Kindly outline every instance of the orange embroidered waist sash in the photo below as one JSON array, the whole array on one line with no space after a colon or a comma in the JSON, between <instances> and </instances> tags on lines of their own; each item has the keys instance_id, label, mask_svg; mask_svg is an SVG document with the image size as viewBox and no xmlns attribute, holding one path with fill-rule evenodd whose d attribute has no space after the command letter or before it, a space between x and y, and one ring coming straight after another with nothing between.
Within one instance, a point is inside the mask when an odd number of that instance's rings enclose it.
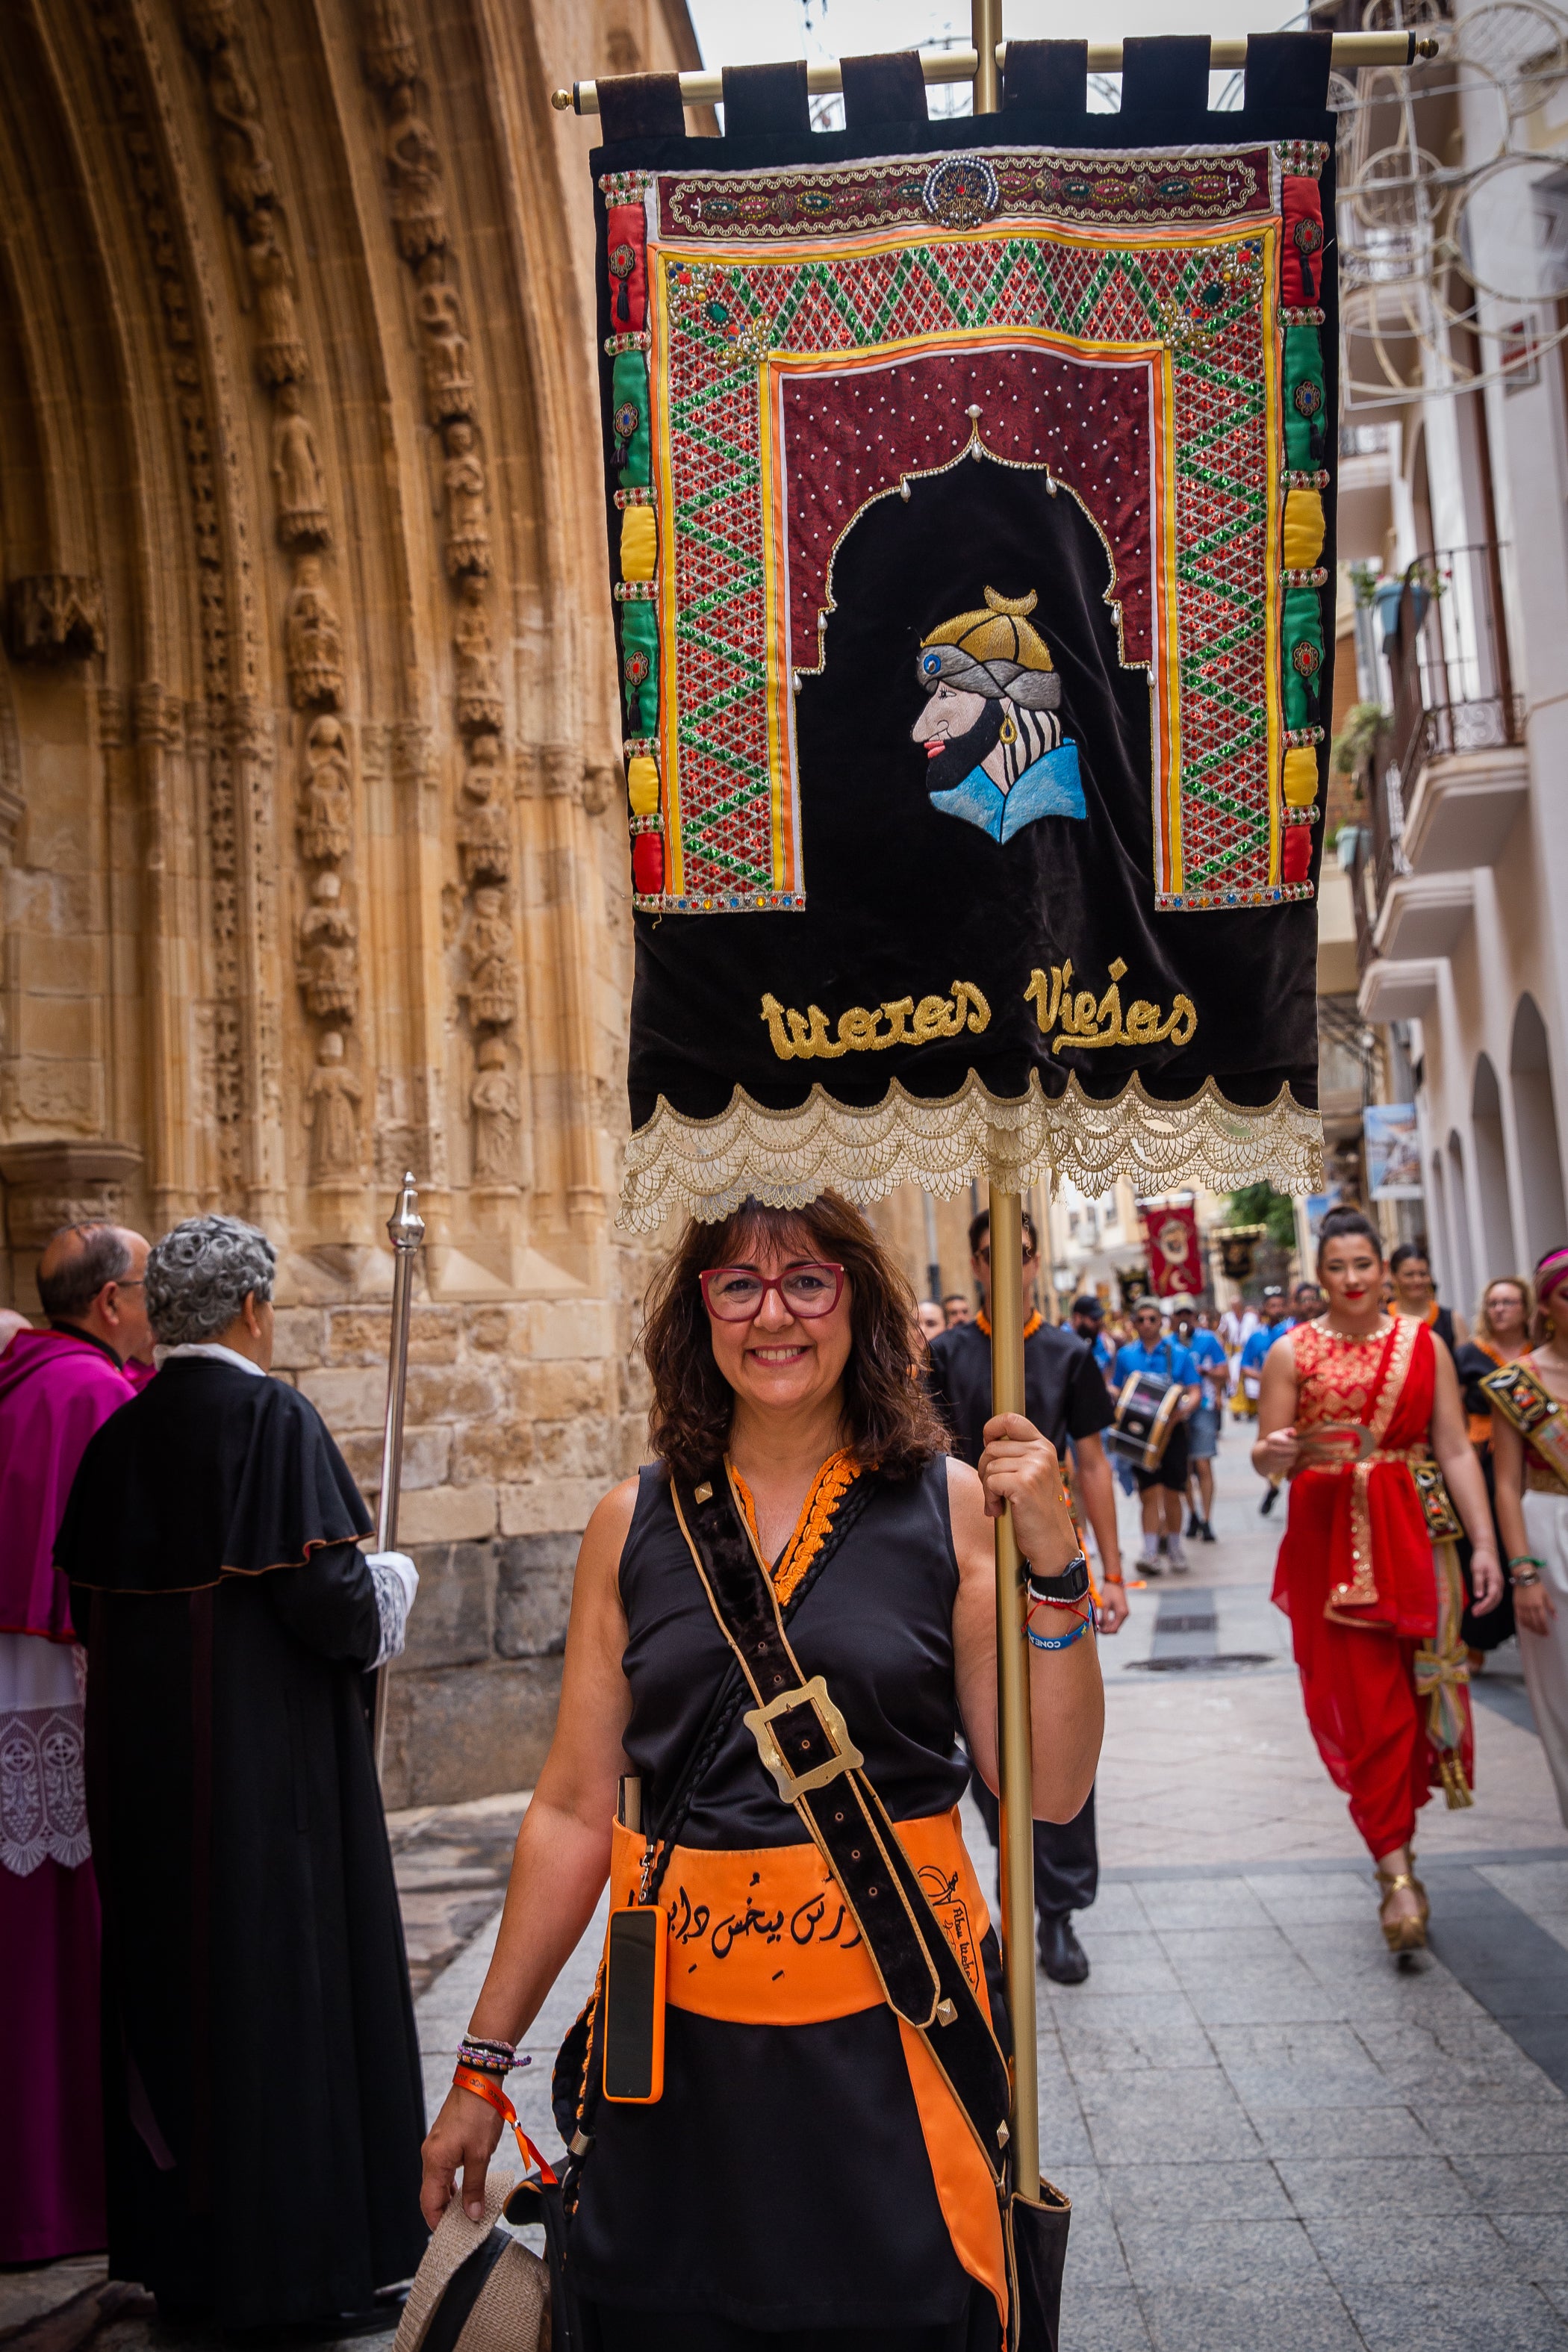
<instances>
[{"instance_id":1,"label":"orange embroidered waist sash","mask_svg":"<svg viewBox=\"0 0 1568 2352\"><path fill-rule=\"evenodd\" d=\"M782 1847L709 1851L676 1846L660 1890L670 1934L665 1996L669 2006L721 2021L788 2027L826 2021L880 2006L886 1998L875 1968L819 1850L807 1843ZM967 2273L992 2291L1005 2328L1008 2304L1006 2263L997 2198L969 2126L924 2036L900 2021L900 2038L937 2194L957 2257ZM953 1810L894 1826L939 1923L981 2002L986 2008L980 1949L989 1915ZM641 1874L643 1838L617 1824L614 1826L610 1885L612 1909L634 1900Z\"/></svg>"},{"instance_id":2,"label":"orange embroidered waist sash","mask_svg":"<svg viewBox=\"0 0 1568 2352\"><path fill-rule=\"evenodd\" d=\"M663 1881L662 1901L669 1924L668 2004L720 2021L790 2026L825 2021L877 2006L885 1999L879 1979L825 1860L813 1843L745 1850L673 1849ZM945 1936L984 2005L979 1945L989 1922L986 1908L954 1811L895 1825ZM612 1908L633 1902L640 1876L643 1840L617 1823L614 1831L610 1886Z\"/></svg>"}]
</instances>

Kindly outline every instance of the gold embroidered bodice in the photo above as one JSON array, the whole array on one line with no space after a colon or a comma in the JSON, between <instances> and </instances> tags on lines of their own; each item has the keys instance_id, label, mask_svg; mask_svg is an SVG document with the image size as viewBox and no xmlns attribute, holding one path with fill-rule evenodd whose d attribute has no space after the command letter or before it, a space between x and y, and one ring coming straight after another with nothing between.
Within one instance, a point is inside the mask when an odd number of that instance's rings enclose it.
<instances>
[{"instance_id":1,"label":"gold embroidered bodice","mask_svg":"<svg viewBox=\"0 0 1568 2352\"><path fill-rule=\"evenodd\" d=\"M1320 1424L1370 1423L1379 1389L1388 1332L1386 1324L1364 1338L1346 1338L1316 1322L1298 1326L1290 1334L1298 1382L1296 1426L1302 1431Z\"/></svg>"}]
</instances>

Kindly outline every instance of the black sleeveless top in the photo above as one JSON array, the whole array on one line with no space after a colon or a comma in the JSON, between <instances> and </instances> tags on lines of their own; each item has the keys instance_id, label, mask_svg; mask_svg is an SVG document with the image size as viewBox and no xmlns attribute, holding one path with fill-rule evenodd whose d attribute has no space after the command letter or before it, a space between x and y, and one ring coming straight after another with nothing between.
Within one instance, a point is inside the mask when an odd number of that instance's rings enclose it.
<instances>
[{"instance_id":1,"label":"black sleeveless top","mask_svg":"<svg viewBox=\"0 0 1568 2352\"><path fill-rule=\"evenodd\" d=\"M716 2314L754 2329L934 2326L964 2313L971 2285L953 2252L933 2185L896 2022L885 2005L826 2023L788 2028L721 2022L671 2008L667 2016L664 2097L649 2107L600 2104L571 2241L582 2292L605 2305ZM965 1789L968 1766L959 1754L952 1620L959 1580L948 1512L946 1460L939 1458L918 1478L899 1484L865 1473L840 1505L831 1549L788 1628L805 1675L823 1674L866 1758L866 1771L895 1820L919 1819L950 1809ZM618 1579L630 1636L623 1659L633 1701L624 1748L643 1782L644 1823L658 1823L731 1661L677 1523L663 1468L644 1468ZM763 1770L752 1733L736 1721L679 1832L682 1845L713 1850L805 1843L805 1827Z\"/></svg>"}]
</instances>

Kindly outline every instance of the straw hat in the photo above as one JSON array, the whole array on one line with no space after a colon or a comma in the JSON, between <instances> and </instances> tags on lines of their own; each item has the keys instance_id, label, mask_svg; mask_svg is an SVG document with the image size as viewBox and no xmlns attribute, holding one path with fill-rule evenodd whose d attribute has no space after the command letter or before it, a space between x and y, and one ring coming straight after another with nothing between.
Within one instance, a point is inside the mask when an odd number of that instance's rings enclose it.
<instances>
[{"instance_id":1,"label":"straw hat","mask_svg":"<svg viewBox=\"0 0 1568 2352\"><path fill-rule=\"evenodd\" d=\"M483 2221L469 2221L459 2197L453 2197L432 2238L408 2294L395 2341L394 2352L420 2352L449 2294L472 2305L455 2334L449 2336L450 2352L546 2352L550 2341L548 2272L544 2263L518 2240L499 2226L502 2210L517 2184L515 2176L491 2168L487 2177Z\"/></svg>"}]
</instances>

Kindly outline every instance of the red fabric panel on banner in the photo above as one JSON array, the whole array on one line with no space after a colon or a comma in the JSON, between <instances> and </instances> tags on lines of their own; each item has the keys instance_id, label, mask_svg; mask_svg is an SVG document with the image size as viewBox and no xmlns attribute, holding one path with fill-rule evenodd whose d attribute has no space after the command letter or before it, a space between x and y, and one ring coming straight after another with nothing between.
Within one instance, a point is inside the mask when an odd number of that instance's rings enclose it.
<instances>
[{"instance_id":1,"label":"red fabric panel on banner","mask_svg":"<svg viewBox=\"0 0 1568 2352\"><path fill-rule=\"evenodd\" d=\"M640 331L645 326L647 299L645 215L641 205L617 205L609 207L607 220L607 262L614 331Z\"/></svg>"},{"instance_id":2,"label":"red fabric panel on banner","mask_svg":"<svg viewBox=\"0 0 1568 2352\"><path fill-rule=\"evenodd\" d=\"M1288 308L1312 307L1321 302L1321 258L1324 237L1320 189L1316 179L1287 174L1282 181L1284 238L1281 269L1282 298Z\"/></svg>"}]
</instances>

